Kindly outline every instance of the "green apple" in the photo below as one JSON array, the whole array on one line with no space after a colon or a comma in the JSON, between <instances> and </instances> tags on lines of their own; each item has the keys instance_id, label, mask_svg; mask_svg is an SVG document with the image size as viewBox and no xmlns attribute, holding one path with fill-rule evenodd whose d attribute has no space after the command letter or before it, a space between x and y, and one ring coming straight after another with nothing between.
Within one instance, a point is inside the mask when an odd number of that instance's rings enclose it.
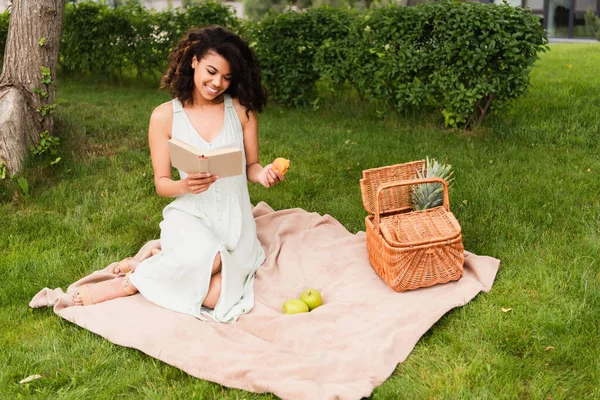
<instances>
[{"instance_id":1,"label":"green apple","mask_svg":"<svg viewBox=\"0 0 600 400\"><path fill-rule=\"evenodd\" d=\"M282 310L283 314L294 314L308 312L309 308L306 303L299 299L287 299L283 305Z\"/></svg>"},{"instance_id":2,"label":"green apple","mask_svg":"<svg viewBox=\"0 0 600 400\"><path fill-rule=\"evenodd\" d=\"M301 293L300 299L308 306L311 311L316 308L322 305L323 303L321 295L316 289L311 288Z\"/></svg>"}]
</instances>

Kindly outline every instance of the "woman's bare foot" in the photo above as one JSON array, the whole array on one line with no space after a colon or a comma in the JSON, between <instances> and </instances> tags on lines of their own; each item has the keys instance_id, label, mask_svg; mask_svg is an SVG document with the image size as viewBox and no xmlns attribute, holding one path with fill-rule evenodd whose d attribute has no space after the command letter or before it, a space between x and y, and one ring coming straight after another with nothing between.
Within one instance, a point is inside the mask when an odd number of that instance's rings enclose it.
<instances>
[{"instance_id":1,"label":"woman's bare foot","mask_svg":"<svg viewBox=\"0 0 600 400\"><path fill-rule=\"evenodd\" d=\"M137 292L137 290L129 280L129 274L126 276L117 278L97 283L82 286L73 296L73 305L80 306L94 304L121 297L128 296Z\"/></svg>"}]
</instances>

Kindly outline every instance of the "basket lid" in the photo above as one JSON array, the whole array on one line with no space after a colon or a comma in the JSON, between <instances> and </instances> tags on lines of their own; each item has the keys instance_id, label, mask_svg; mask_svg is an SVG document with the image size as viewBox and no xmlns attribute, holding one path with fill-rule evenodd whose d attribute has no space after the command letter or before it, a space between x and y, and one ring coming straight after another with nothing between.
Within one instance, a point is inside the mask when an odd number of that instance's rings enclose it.
<instances>
[{"instance_id":1,"label":"basket lid","mask_svg":"<svg viewBox=\"0 0 600 400\"><path fill-rule=\"evenodd\" d=\"M457 238L461 233L461 226L451 212L441 206L433 208L401 214L397 214L387 217L382 218L379 227L384 238L391 246L398 247L408 247L441 242Z\"/></svg>"},{"instance_id":2,"label":"basket lid","mask_svg":"<svg viewBox=\"0 0 600 400\"><path fill-rule=\"evenodd\" d=\"M417 170L422 170L425 165L425 160L420 160L412 162L364 170L362 172L363 179L360 180L361 191L363 206L368 213L374 214L377 200L377 190L380 185L391 182L414 179L417 175ZM403 186L387 189L380 199L380 212L383 214L393 212L402 212L412 209L410 202L410 194L413 186Z\"/></svg>"}]
</instances>

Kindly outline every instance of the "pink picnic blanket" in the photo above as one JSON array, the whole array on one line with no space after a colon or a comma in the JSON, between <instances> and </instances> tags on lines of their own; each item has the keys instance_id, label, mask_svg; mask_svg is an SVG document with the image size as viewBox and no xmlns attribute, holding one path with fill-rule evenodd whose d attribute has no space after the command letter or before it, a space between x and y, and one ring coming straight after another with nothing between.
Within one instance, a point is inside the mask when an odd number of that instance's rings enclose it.
<instances>
[{"instance_id":1,"label":"pink picnic blanket","mask_svg":"<svg viewBox=\"0 0 600 400\"><path fill-rule=\"evenodd\" d=\"M71 295L78 285L114 278L109 266L72 284L65 293L60 289L43 289L30 301L30 308L53 306L58 315L119 345L134 348L183 370L194 376L230 387L259 393L270 392L284 399L359 399L369 395L393 373L397 365L405 360L421 336L452 308L466 304L480 292L490 290L499 266L498 259L466 253L464 275L459 281L398 294L387 287L370 266L366 249L364 231L353 235L332 217L297 209L275 211L263 202L253 208L259 237L268 257L255 276L255 308L232 324L206 322L152 305L139 294L85 307L71 307ZM280 309L286 299L297 297L307 288L315 288L323 294L324 305L308 313L283 316ZM156 241L145 244L136 257L146 258Z\"/></svg>"}]
</instances>

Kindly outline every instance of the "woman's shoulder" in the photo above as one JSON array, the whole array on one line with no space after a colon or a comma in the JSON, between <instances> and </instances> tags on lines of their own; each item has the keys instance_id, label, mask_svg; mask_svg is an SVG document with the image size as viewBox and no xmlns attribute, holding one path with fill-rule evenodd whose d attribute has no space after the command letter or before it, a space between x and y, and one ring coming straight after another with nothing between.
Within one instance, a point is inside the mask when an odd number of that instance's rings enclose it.
<instances>
[{"instance_id":1,"label":"woman's shoulder","mask_svg":"<svg viewBox=\"0 0 600 400\"><path fill-rule=\"evenodd\" d=\"M244 125L252 118L253 118L254 114L253 112L247 113L249 114L246 113L247 109L240 103L238 98L234 97L232 97L232 103L233 101L234 108L243 126Z\"/></svg>"},{"instance_id":2,"label":"woman's shoulder","mask_svg":"<svg viewBox=\"0 0 600 400\"><path fill-rule=\"evenodd\" d=\"M162 123L168 123L172 122L173 118L173 101L168 101L156 107L153 111L151 117L151 122Z\"/></svg>"},{"instance_id":3,"label":"woman's shoulder","mask_svg":"<svg viewBox=\"0 0 600 400\"><path fill-rule=\"evenodd\" d=\"M150 137L163 137L167 139L171 137L171 132L173 121L173 106L171 101L169 101L160 105L154 109L150 118L149 129L149 133Z\"/></svg>"}]
</instances>

